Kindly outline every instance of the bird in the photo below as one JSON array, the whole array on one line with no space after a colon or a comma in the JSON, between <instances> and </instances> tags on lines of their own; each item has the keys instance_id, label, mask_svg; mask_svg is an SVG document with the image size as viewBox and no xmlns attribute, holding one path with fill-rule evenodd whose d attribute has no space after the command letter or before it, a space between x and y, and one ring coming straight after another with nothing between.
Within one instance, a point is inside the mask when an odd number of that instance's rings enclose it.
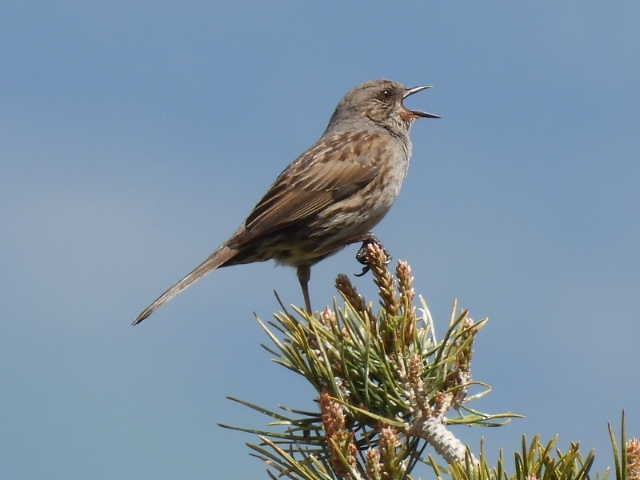
<instances>
[{"instance_id":1,"label":"bird","mask_svg":"<svg viewBox=\"0 0 640 480\"><path fill-rule=\"evenodd\" d=\"M338 103L323 133L317 141L283 170L237 230L209 256L183 278L166 290L137 316L133 324L139 324L160 307L210 272L221 267L271 260L296 269L307 312L312 312L308 286L311 266L352 243L378 241L370 231L386 214L399 194L408 169L413 146L408 133L417 118L441 118L435 114L407 108L403 103L406 98L431 86L406 87L401 82L385 79L365 81L351 89Z\"/></svg>"}]
</instances>

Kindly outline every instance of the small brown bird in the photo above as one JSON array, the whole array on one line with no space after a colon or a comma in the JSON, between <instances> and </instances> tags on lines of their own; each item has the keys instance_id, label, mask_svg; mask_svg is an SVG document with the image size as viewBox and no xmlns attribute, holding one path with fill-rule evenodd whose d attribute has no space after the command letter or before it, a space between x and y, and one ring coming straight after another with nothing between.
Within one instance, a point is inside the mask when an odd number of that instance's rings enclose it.
<instances>
[{"instance_id":1,"label":"small brown bird","mask_svg":"<svg viewBox=\"0 0 640 480\"><path fill-rule=\"evenodd\" d=\"M323 134L318 141L285 169L235 233L189 274L165 291L133 321L135 326L168 301L215 268L273 259L280 264L296 267L307 311L312 311L308 288L311 266L349 244L374 239L370 231L385 215L398 195L407 171L412 148L409 132L414 120L420 117L440 118L434 114L406 108L402 103L405 98L431 86L409 88L392 80L374 80L360 84L347 93L338 104Z\"/></svg>"}]
</instances>

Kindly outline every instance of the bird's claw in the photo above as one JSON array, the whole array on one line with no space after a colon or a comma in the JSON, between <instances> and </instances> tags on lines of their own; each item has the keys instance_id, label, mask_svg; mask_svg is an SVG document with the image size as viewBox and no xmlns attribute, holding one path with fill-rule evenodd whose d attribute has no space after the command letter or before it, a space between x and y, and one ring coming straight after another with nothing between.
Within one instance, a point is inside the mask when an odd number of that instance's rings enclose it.
<instances>
[{"instance_id":1,"label":"bird's claw","mask_svg":"<svg viewBox=\"0 0 640 480\"><path fill-rule=\"evenodd\" d=\"M369 265L365 265L364 267L363 265L362 271L359 273L354 273L354 276L359 277L361 277L365 275L370 269Z\"/></svg>"},{"instance_id":2,"label":"bird's claw","mask_svg":"<svg viewBox=\"0 0 640 480\"><path fill-rule=\"evenodd\" d=\"M360 273L353 274L358 277L364 276L370 269L370 265L367 253L367 249L368 245L374 244L381 248L385 255L386 259L385 263L387 264L391 262L392 257L383 246L379 239L373 235L371 235L362 241L362 244L355 257L358 262L364 265Z\"/></svg>"}]
</instances>

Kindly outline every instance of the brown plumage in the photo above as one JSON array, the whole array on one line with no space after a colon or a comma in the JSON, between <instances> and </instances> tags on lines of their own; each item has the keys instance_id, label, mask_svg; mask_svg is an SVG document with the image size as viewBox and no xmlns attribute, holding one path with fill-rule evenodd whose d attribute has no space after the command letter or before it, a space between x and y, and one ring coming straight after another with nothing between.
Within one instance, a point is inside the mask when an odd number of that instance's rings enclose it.
<instances>
[{"instance_id":1,"label":"brown plumage","mask_svg":"<svg viewBox=\"0 0 640 480\"><path fill-rule=\"evenodd\" d=\"M311 265L336 252L348 244L365 240L371 236L370 231L388 211L398 194L407 170L411 151L409 131L414 119L421 117L438 118L434 114L408 109L403 105L403 98L429 87L406 88L402 84L388 80L374 80L359 85L345 95L338 105L325 131L318 141L285 169L235 233L187 276L168 289L141 313L133 323L138 324L161 306L212 270L220 267L273 259L282 264L296 267L307 310L311 311L308 286Z\"/></svg>"}]
</instances>

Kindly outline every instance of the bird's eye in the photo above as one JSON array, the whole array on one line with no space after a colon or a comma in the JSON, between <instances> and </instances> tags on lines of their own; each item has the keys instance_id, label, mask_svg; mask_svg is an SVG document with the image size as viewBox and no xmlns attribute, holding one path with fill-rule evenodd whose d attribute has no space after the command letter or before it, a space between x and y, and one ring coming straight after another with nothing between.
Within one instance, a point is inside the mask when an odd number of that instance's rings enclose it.
<instances>
[{"instance_id":1,"label":"bird's eye","mask_svg":"<svg viewBox=\"0 0 640 480\"><path fill-rule=\"evenodd\" d=\"M381 101L386 102L393 98L393 92L392 90L387 88L383 90L379 93L378 98Z\"/></svg>"}]
</instances>

